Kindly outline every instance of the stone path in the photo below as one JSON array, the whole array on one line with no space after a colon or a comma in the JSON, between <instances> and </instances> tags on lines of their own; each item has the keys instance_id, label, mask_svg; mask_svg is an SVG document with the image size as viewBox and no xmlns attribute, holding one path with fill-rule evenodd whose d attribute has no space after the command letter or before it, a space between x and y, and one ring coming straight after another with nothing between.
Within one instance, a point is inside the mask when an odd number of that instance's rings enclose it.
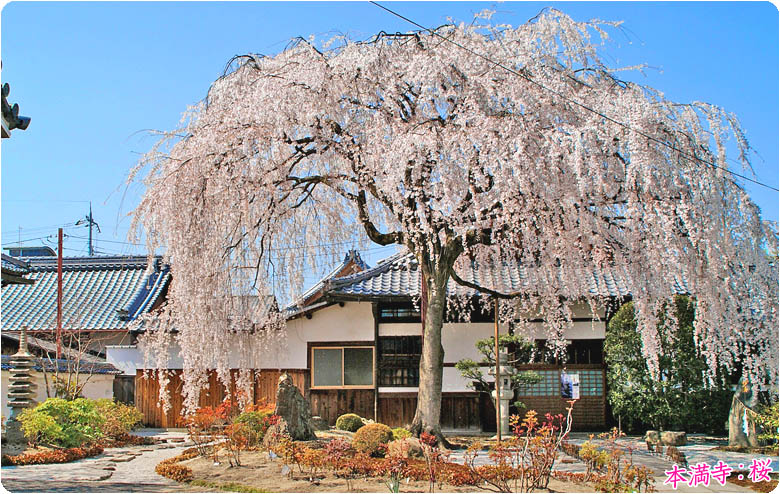
<instances>
[{"instance_id":1,"label":"stone path","mask_svg":"<svg viewBox=\"0 0 780 494\"><path fill-rule=\"evenodd\" d=\"M0 471L0 482L5 489L12 493L17 492L177 492L203 489L190 489L186 486L158 475L154 472L155 467L160 461L178 454L193 443L183 441L187 433L156 431L140 431L137 435L152 435L170 442L156 445L106 449L100 456L63 464L33 465L10 467L3 467Z\"/></svg>"}]
</instances>

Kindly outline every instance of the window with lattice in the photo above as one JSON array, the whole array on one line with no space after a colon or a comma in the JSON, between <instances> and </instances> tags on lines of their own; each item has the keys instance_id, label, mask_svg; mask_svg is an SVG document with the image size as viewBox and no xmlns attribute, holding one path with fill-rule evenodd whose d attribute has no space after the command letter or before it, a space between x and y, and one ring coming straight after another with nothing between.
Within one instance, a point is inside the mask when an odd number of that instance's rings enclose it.
<instances>
[{"instance_id":1,"label":"window with lattice","mask_svg":"<svg viewBox=\"0 0 780 494\"><path fill-rule=\"evenodd\" d=\"M419 366L422 347L421 336L388 336L378 338L378 376L379 386L396 387L419 387Z\"/></svg>"}]
</instances>

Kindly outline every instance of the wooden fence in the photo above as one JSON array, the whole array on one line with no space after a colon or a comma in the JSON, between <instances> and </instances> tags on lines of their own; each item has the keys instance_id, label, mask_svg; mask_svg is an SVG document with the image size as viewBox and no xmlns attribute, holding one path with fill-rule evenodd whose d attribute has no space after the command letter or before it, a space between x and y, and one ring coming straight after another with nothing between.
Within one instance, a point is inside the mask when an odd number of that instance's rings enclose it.
<instances>
[{"instance_id":1,"label":"wooden fence","mask_svg":"<svg viewBox=\"0 0 780 494\"><path fill-rule=\"evenodd\" d=\"M181 370L166 370L169 378L168 388L171 407L165 412L159 401L159 380L155 370L147 379L143 375L143 371L139 370L135 378L135 405L144 415L144 425L149 427L172 428L184 426L182 385ZM279 376L284 372L288 373L297 387L304 393L307 386L308 370L294 369L292 370L255 370L251 401L254 404L274 404ZM215 371L210 371L208 377L208 383L201 392L199 403L200 407L210 406L215 407L222 403L225 398L229 393L218 380ZM235 392L236 387L235 383L238 371L232 369L231 374L230 392Z\"/></svg>"}]
</instances>

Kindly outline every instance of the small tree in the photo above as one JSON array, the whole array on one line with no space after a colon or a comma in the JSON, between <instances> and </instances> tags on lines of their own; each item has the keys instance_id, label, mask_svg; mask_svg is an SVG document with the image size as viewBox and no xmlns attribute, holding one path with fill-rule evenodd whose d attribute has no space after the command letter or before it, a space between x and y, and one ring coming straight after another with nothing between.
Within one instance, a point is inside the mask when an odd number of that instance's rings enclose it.
<instances>
[{"instance_id":1,"label":"small tree","mask_svg":"<svg viewBox=\"0 0 780 494\"><path fill-rule=\"evenodd\" d=\"M469 387L480 392L490 393L494 387L494 382L488 382L481 368L489 368L494 369L496 364L495 347L495 337L479 340L474 344L483 357L479 363L471 359L462 359L456 363L456 367L466 379L470 380ZM518 335L499 335L499 347L509 349L510 353L508 365L513 366L532 362L534 347L533 343ZM539 382L541 378L538 374L532 371L520 371L511 376L514 391L516 391ZM525 407L522 402L517 401L513 404L519 408Z\"/></svg>"},{"instance_id":2,"label":"small tree","mask_svg":"<svg viewBox=\"0 0 780 494\"><path fill-rule=\"evenodd\" d=\"M608 399L615 415L619 415L628 429L635 431L647 426L657 429L673 429L722 433L728 414L731 398L724 373L720 372L711 388L705 378L707 365L697 349L694 334L694 305L688 297L676 296L674 301L666 304L658 314L657 337L660 342L658 358L658 376L651 375L641 350L642 340L634 315L634 304L630 302L622 306L609 322L604 346L608 383Z\"/></svg>"}]
</instances>

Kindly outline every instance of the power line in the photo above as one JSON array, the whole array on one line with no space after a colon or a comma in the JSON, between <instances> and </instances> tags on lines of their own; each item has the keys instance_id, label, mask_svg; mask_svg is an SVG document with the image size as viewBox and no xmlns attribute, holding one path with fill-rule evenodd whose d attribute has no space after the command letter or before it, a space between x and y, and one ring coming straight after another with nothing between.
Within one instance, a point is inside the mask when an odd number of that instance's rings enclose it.
<instances>
[{"instance_id":1,"label":"power line","mask_svg":"<svg viewBox=\"0 0 780 494\"><path fill-rule=\"evenodd\" d=\"M282 251L299 250L308 248L325 247L354 244L354 241L342 241L344 242L339 242L316 244L297 246L286 246L267 249L269 251ZM109 240L101 240L99 242L142 247L146 247L146 244ZM72 235L68 235L69 238L84 240L88 240L88 237L83 237ZM391 246L383 246L380 248L389 247ZM372 250L376 248L369 248L368 250Z\"/></svg>"},{"instance_id":2,"label":"power line","mask_svg":"<svg viewBox=\"0 0 780 494\"><path fill-rule=\"evenodd\" d=\"M20 227L23 232L31 233L48 230L55 228L71 228L75 227L75 223L68 223L64 224L58 224L46 226L28 228ZM14 230L8 230L1 232L5 235L12 235L18 233L18 229Z\"/></svg>"},{"instance_id":3,"label":"power line","mask_svg":"<svg viewBox=\"0 0 780 494\"><path fill-rule=\"evenodd\" d=\"M18 241L15 241L9 244L5 244L4 243L3 248L9 247L18 246L17 244L31 241L36 240L47 239L53 237L53 233L52 235L44 236L33 238L26 239Z\"/></svg>"},{"instance_id":4,"label":"power line","mask_svg":"<svg viewBox=\"0 0 780 494\"><path fill-rule=\"evenodd\" d=\"M91 201L81 200L62 200L40 199L3 199L3 202L19 202L42 203L88 203Z\"/></svg>"},{"instance_id":5,"label":"power line","mask_svg":"<svg viewBox=\"0 0 780 494\"><path fill-rule=\"evenodd\" d=\"M688 153L668 143L634 128L584 104L570 98L556 90L548 88L541 83L524 74L513 69L482 54L468 48L388 8L372 0L371 3L395 16L452 44L463 50L511 73L571 103L595 114L615 124L640 135L651 141L664 146L687 157L712 167L729 173L745 180L772 190L780 192L778 188L751 178L739 173Z\"/></svg>"}]
</instances>

